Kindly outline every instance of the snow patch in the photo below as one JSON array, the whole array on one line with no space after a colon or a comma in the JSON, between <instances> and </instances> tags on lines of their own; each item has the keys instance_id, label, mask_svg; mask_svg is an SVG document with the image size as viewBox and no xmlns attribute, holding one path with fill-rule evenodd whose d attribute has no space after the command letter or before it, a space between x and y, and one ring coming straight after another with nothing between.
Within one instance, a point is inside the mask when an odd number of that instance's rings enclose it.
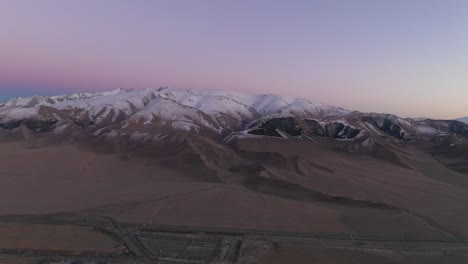
<instances>
[{"instance_id":1,"label":"snow patch","mask_svg":"<svg viewBox=\"0 0 468 264\"><path fill-rule=\"evenodd\" d=\"M425 135L434 135L438 134L438 130L432 127L428 126L417 126L416 129L417 133Z\"/></svg>"},{"instance_id":2,"label":"snow patch","mask_svg":"<svg viewBox=\"0 0 468 264\"><path fill-rule=\"evenodd\" d=\"M194 123L185 122L177 121L179 122L174 122L172 123L172 127L175 129L183 130L187 131L191 131L193 129L198 132L199 127L193 124Z\"/></svg>"}]
</instances>

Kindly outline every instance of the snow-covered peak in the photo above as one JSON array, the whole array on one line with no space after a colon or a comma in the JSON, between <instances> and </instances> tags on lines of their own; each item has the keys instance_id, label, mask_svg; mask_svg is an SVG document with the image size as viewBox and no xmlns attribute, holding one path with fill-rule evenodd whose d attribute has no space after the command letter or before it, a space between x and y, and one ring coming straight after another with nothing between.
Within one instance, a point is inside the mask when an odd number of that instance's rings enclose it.
<instances>
[{"instance_id":1,"label":"snow-covered peak","mask_svg":"<svg viewBox=\"0 0 468 264\"><path fill-rule=\"evenodd\" d=\"M235 113L250 116L252 112L258 115L262 116L281 113L285 115L291 114L304 116L312 114L324 117L344 115L351 112L344 109L317 103L301 98L268 94L262 94L256 95L216 90L195 90L165 89L157 92L162 96L165 96L185 105L197 108L209 114L224 113Z\"/></svg>"},{"instance_id":2,"label":"snow-covered peak","mask_svg":"<svg viewBox=\"0 0 468 264\"><path fill-rule=\"evenodd\" d=\"M139 132L158 131L162 129L172 129L213 133L223 135L261 128L266 133L277 134L276 130L291 130L294 135L301 129L311 131L318 135L326 135L343 136L336 131L353 135L374 134L380 138L386 133L400 140L412 140L419 137L429 138L452 133L467 135L468 128L447 121L427 120L418 121L387 114L365 113L354 112L340 108L314 102L302 98L269 94L256 95L216 90L171 89L173 88L150 88L137 90L119 89L107 92L87 93L79 93L55 96L37 96L13 99L0 106L0 127L14 127L26 120L33 119L45 122L61 128L74 125L86 132L97 136L112 132L128 133L132 129ZM468 118L459 120L466 122Z\"/></svg>"},{"instance_id":3,"label":"snow-covered peak","mask_svg":"<svg viewBox=\"0 0 468 264\"><path fill-rule=\"evenodd\" d=\"M126 100L133 101L149 96L167 98L175 101L183 105L189 106L200 110L208 114L225 113L232 113L240 115L251 116L252 112L257 112L258 114L265 115L284 112L301 113L305 114L310 113L325 115L338 115L350 113L343 109L312 102L305 99L287 96L271 95L273 94L254 95L215 90L203 90L181 89L161 88L157 89L149 88L147 89L137 90L119 89L107 92L87 93L76 93L67 95L51 96L36 96L24 98L15 98L5 103L5 107L32 107L40 105L67 105L71 106L101 104L107 103L112 104L120 100Z\"/></svg>"},{"instance_id":4,"label":"snow-covered peak","mask_svg":"<svg viewBox=\"0 0 468 264\"><path fill-rule=\"evenodd\" d=\"M343 109L312 102L301 98L268 94L264 95L254 95L217 90L174 89L165 87L166 88L150 88L138 90L119 89L107 92L87 93L76 93L67 95L51 96L36 96L25 98L17 98L9 101L0 108L0 121L26 119L38 115L40 107L48 107L61 111L73 112L73 119L78 119L98 125L102 126L128 119L148 124L152 124L154 117L160 122L164 123L177 122L193 123L193 126L202 127L221 133L225 130L230 131L243 128L247 124L260 118L287 117L294 116L302 118L323 118L338 117L352 113Z\"/></svg>"},{"instance_id":5,"label":"snow-covered peak","mask_svg":"<svg viewBox=\"0 0 468 264\"><path fill-rule=\"evenodd\" d=\"M468 124L468 115L467 117L459 118L457 120L465 123Z\"/></svg>"},{"instance_id":6,"label":"snow-covered peak","mask_svg":"<svg viewBox=\"0 0 468 264\"><path fill-rule=\"evenodd\" d=\"M111 91L90 93L91 92L82 92L63 95L47 96L41 96L21 97L15 98L8 101L3 105L6 107L13 107L11 106L20 107L33 107L41 105L51 105L71 101L80 101L99 97L103 97L115 95L132 92L133 90L119 88L115 90Z\"/></svg>"}]
</instances>

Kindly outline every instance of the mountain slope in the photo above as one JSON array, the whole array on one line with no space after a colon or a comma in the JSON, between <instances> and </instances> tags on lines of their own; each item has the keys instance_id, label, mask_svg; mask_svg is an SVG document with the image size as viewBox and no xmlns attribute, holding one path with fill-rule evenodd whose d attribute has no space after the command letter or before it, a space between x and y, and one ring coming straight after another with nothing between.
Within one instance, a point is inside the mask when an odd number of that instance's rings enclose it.
<instances>
[{"instance_id":1,"label":"mountain slope","mask_svg":"<svg viewBox=\"0 0 468 264\"><path fill-rule=\"evenodd\" d=\"M213 90L201 90L158 88L160 89L128 90L119 89L114 91L97 93L80 93L62 96L19 98L11 100L0 106L0 134L7 138L35 137L46 138L61 138L65 140L84 139L102 142L128 142L136 147L143 144L160 144L163 140L171 142L187 136L202 135L224 143L234 142L240 138L261 137L297 138L304 140L334 140L337 148L349 152L363 153L399 162L394 153L393 147L403 144L421 148L426 152L439 155L450 155L466 143L468 136L468 126L460 121L424 119L416 120L384 114L354 112L293 97L273 95L251 95Z\"/></svg>"},{"instance_id":2,"label":"mountain slope","mask_svg":"<svg viewBox=\"0 0 468 264\"><path fill-rule=\"evenodd\" d=\"M97 214L115 217L123 221L145 223L156 221L167 224L274 229L292 231L369 234L422 237L426 236L449 237L468 235L468 208L468 125L454 120L416 120L385 114L355 112L298 98L273 95L254 95L208 90L184 90L162 88L139 90L119 90L101 93L85 93L61 96L20 98L9 101L0 106L0 143L2 150L0 172L6 172L0 179L0 207L3 213L25 214L74 212L78 214ZM17 199L18 195L24 198L31 194L40 206L31 206L30 200ZM49 193L57 193L62 199L51 197ZM293 225L283 220L286 215Z\"/></svg>"},{"instance_id":3,"label":"mountain slope","mask_svg":"<svg viewBox=\"0 0 468 264\"><path fill-rule=\"evenodd\" d=\"M5 129L18 127L24 120L30 120L56 122L49 127L51 131L65 124L70 120L90 133L111 125L115 127L120 123L125 123L113 130L123 129L131 123L141 123L148 125L164 126L182 130L197 130L201 128L220 135L228 135L229 133L257 129L256 134L262 133L262 126L268 126L275 131L265 132L278 136L274 123L284 126L296 125L302 131L296 135L327 136L349 140L349 136L342 136L352 129L353 137L366 133L382 135L386 133L400 140L410 140L420 137L432 137L453 134L465 135L463 125L454 121L439 121L426 119L419 121L389 115L352 112L344 109L311 102L300 98L272 95L250 95L212 90L183 90L164 88L132 91L121 89L109 92L97 93L81 93L62 96L19 98L11 100L0 106L0 127Z\"/></svg>"}]
</instances>

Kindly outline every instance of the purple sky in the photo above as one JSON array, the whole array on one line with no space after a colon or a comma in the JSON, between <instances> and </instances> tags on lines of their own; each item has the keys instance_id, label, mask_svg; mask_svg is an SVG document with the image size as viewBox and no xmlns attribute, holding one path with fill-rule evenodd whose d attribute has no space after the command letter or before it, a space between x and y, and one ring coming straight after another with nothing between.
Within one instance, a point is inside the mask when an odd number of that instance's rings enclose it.
<instances>
[{"instance_id":1,"label":"purple sky","mask_svg":"<svg viewBox=\"0 0 468 264\"><path fill-rule=\"evenodd\" d=\"M65 93L77 91L109 90L119 88L141 88L166 86L182 88L213 88L252 93L271 93L300 96L316 101L356 110L392 113L410 117L427 116L437 118L453 118L468 115L468 1L396 0L341 0L305 1L241 0L232 1L176 0L66 0L0 0L0 100L16 96Z\"/></svg>"}]
</instances>

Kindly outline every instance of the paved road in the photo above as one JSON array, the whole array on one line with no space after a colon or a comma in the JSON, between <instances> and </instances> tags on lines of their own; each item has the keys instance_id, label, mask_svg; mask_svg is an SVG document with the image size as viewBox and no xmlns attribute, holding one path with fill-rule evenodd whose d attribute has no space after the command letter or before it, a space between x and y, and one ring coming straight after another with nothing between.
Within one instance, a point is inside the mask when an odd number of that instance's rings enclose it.
<instances>
[{"instance_id":1,"label":"paved road","mask_svg":"<svg viewBox=\"0 0 468 264\"><path fill-rule=\"evenodd\" d=\"M51 225L62 225L79 226L97 228L113 228L118 231L123 239L130 235L121 230L130 230L142 232L200 233L216 235L235 236L255 235L259 236L278 237L304 238L319 239L349 240L366 241L401 242L448 243L468 243L468 237L461 236L455 237L404 237L376 236L349 234L321 234L305 233L283 232L267 230L242 229L230 228L195 227L171 225L141 224L119 222L112 218L105 216L92 217L95 219L83 218L75 218L67 216L55 215L51 216L29 215L2 215L0 218L0 223L46 224ZM127 240L132 240L129 236Z\"/></svg>"},{"instance_id":2,"label":"paved road","mask_svg":"<svg viewBox=\"0 0 468 264\"><path fill-rule=\"evenodd\" d=\"M128 248L131 254L137 259L143 259L146 261L141 263L172 263L168 260L163 262L159 262L158 257L153 254L140 239L138 233L164 232L171 233L187 233L212 235L230 237L260 236L284 241L299 240L305 243L311 243L311 240L361 241L364 242L389 242L422 243L426 245L433 242L435 247L445 242L447 246L452 244L455 246L462 245L468 247L468 237L456 237L450 238L446 237L414 238L409 238L382 236L367 236L348 234L318 234L304 233L282 232L266 230L239 229L231 228L213 228L193 227L169 225L157 225L153 224L147 225L127 223L119 222L108 216L61 214L55 215L0 215L0 223L35 224L60 225L78 226L92 228L96 230L110 235Z\"/></svg>"}]
</instances>

